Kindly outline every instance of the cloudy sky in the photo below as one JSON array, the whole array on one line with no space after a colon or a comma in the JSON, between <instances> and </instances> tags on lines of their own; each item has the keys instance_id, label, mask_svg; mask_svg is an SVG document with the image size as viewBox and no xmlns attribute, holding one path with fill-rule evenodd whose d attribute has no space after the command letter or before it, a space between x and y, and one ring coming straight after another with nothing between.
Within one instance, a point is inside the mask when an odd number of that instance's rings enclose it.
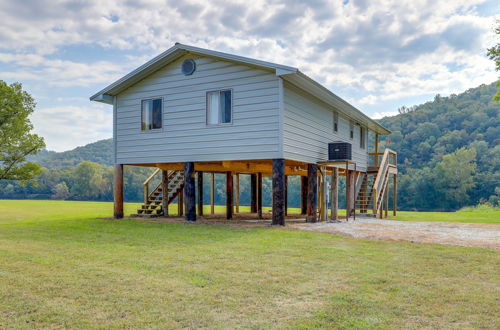
<instances>
[{"instance_id":1,"label":"cloudy sky","mask_svg":"<svg viewBox=\"0 0 500 330\"><path fill-rule=\"evenodd\" d=\"M438 94L447 95L496 80L494 65L485 55L487 48L497 42L493 33L496 20L500 19L500 2L495 0L435 0L431 1L409 0L382 1L350 0L271 1L261 0L232 2L224 0L217 1L145 0L113 1L1 0L0 5L0 79L10 82L19 81L35 98L38 105L32 120L38 133L45 137L48 149L61 151L111 136L111 107L88 101L89 96L171 46L176 42L247 56L297 67L374 118L394 114L399 106L421 103Z\"/></svg>"}]
</instances>

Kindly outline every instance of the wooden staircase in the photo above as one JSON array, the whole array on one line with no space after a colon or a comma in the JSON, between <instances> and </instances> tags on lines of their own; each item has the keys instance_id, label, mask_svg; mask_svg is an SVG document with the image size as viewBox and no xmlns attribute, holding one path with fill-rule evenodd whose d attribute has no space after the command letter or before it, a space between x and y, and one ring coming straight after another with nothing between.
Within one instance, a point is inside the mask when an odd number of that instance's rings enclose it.
<instances>
[{"instance_id":1,"label":"wooden staircase","mask_svg":"<svg viewBox=\"0 0 500 330\"><path fill-rule=\"evenodd\" d=\"M368 210L372 210L372 216L376 217L378 214L382 219L382 211L384 207L383 201L387 201L388 186L390 175L397 174L397 153L389 149L385 149L380 165L375 167L370 167L367 173L363 173L358 176L358 180L356 184L355 197L355 208L359 210L359 213L368 215Z\"/></svg>"},{"instance_id":2,"label":"wooden staircase","mask_svg":"<svg viewBox=\"0 0 500 330\"><path fill-rule=\"evenodd\" d=\"M144 202L141 207L137 212L137 216L144 216L148 217L155 216L168 215L168 209L166 213L163 207L168 208L168 206L175 198L181 194L184 186L184 171L167 171L165 176L162 175L162 179L158 185L149 193L149 185L152 180L157 174L163 172L158 168L144 183ZM164 184L167 188L166 194L163 190ZM166 180L165 184L161 181ZM164 202L164 197L167 200Z\"/></svg>"},{"instance_id":3,"label":"wooden staircase","mask_svg":"<svg viewBox=\"0 0 500 330\"><path fill-rule=\"evenodd\" d=\"M368 214L368 210L373 210L373 186L375 181L376 175L372 172L368 172L363 175L359 182L359 190L356 190L356 202L355 206L359 213L364 214Z\"/></svg>"}]
</instances>

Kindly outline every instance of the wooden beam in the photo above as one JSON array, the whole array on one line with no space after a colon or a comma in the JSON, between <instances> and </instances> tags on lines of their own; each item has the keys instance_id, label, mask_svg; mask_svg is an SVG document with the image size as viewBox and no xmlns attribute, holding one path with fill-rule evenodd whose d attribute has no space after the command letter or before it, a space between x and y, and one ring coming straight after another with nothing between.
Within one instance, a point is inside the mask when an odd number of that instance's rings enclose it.
<instances>
[{"instance_id":1,"label":"wooden beam","mask_svg":"<svg viewBox=\"0 0 500 330\"><path fill-rule=\"evenodd\" d=\"M266 176L272 177L272 165L270 160L262 160L258 161L238 162L233 161L215 162L203 162L195 163L195 171L212 172L224 173L228 171L243 173L262 173ZM308 175L305 169L299 165L290 165L285 167L285 175ZM183 163L157 163L151 165L166 170L183 170Z\"/></svg>"},{"instance_id":2,"label":"wooden beam","mask_svg":"<svg viewBox=\"0 0 500 330\"><path fill-rule=\"evenodd\" d=\"M262 173L258 173L257 176L257 214L259 219L262 219Z\"/></svg>"},{"instance_id":3,"label":"wooden beam","mask_svg":"<svg viewBox=\"0 0 500 330\"><path fill-rule=\"evenodd\" d=\"M397 176L395 173L393 176L393 216L396 216L397 210Z\"/></svg>"},{"instance_id":4,"label":"wooden beam","mask_svg":"<svg viewBox=\"0 0 500 330\"><path fill-rule=\"evenodd\" d=\"M389 185L387 182L387 186L385 190L385 199L384 201L385 205L384 203L385 213L385 218L389 217L388 216L388 207L389 203L388 196Z\"/></svg>"},{"instance_id":5,"label":"wooden beam","mask_svg":"<svg viewBox=\"0 0 500 330\"><path fill-rule=\"evenodd\" d=\"M272 202L272 225L278 225L285 226L285 207L286 203L285 200L286 196L285 189L285 183L284 166L285 162L284 159L273 159L273 167L272 190L273 195Z\"/></svg>"},{"instance_id":6,"label":"wooden beam","mask_svg":"<svg viewBox=\"0 0 500 330\"><path fill-rule=\"evenodd\" d=\"M330 193L331 202L330 200L331 206L331 220L338 220L338 170L339 169L335 168L332 170L331 179L331 195Z\"/></svg>"},{"instance_id":7,"label":"wooden beam","mask_svg":"<svg viewBox=\"0 0 500 330\"><path fill-rule=\"evenodd\" d=\"M211 214L213 215L215 212L215 173L213 172L211 172L211 209Z\"/></svg>"},{"instance_id":8,"label":"wooden beam","mask_svg":"<svg viewBox=\"0 0 500 330\"><path fill-rule=\"evenodd\" d=\"M123 164L116 164L114 167L114 218L119 219L123 218L124 214L123 207L123 195L124 191L123 187Z\"/></svg>"},{"instance_id":9,"label":"wooden beam","mask_svg":"<svg viewBox=\"0 0 500 330\"><path fill-rule=\"evenodd\" d=\"M233 177L232 172L228 171L227 173L226 171L226 219L231 220L233 217Z\"/></svg>"},{"instance_id":10,"label":"wooden beam","mask_svg":"<svg viewBox=\"0 0 500 330\"><path fill-rule=\"evenodd\" d=\"M317 164L308 164L308 184L307 207L307 213L306 222L317 222Z\"/></svg>"},{"instance_id":11,"label":"wooden beam","mask_svg":"<svg viewBox=\"0 0 500 330\"><path fill-rule=\"evenodd\" d=\"M356 174L354 170L349 170L346 179L346 219L350 219L349 218L355 206L354 204L355 186L355 178Z\"/></svg>"},{"instance_id":12,"label":"wooden beam","mask_svg":"<svg viewBox=\"0 0 500 330\"><path fill-rule=\"evenodd\" d=\"M301 176L301 213L302 215L306 215L307 213L307 206L308 186L308 177L306 176Z\"/></svg>"},{"instance_id":13,"label":"wooden beam","mask_svg":"<svg viewBox=\"0 0 500 330\"><path fill-rule=\"evenodd\" d=\"M163 216L167 216L169 215L168 204L168 171L164 170L162 170L162 204Z\"/></svg>"},{"instance_id":14,"label":"wooden beam","mask_svg":"<svg viewBox=\"0 0 500 330\"><path fill-rule=\"evenodd\" d=\"M194 174L195 176L194 167L194 162L185 162L184 165L184 198L185 216L185 220L190 221L196 221L196 212L195 181Z\"/></svg>"},{"instance_id":15,"label":"wooden beam","mask_svg":"<svg viewBox=\"0 0 500 330\"><path fill-rule=\"evenodd\" d=\"M285 204L284 209L284 213L286 217L288 214L288 177L286 174L284 179L285 187L285 191L284 202Z\"/></svg>"},{"instance_id":16,"label":"wooden beam","mask_svg":"<svg viewBox=\"0 0 500 330\"><path fill-rule=\"evenodd\" d=\"M250 212L253 213L257 213L257 175L255 174L251 174L250 177L250 183L251 187L250 192Z\"/></svg>"},{"instance_id":17,"label":"wooden beam","mask_svg":"<svg viewBox=\"0 0 500 330\"><path fill-rule=\"evenodd\" d=\"M198 171L197 174L197 188L198 202L197 207L198 205L198 215L203 216L203 173L202 171Z\"/></svg>"},{"instance_id":18,"label":"wooden beam","mask_svg":"<svg viewBox=\"0 0 500 330\"><path fill-rule=\"evenodd\" d=\"M236 198L235 205L236 203L235 209L236 207L236 213L239 213L240 195L240 180L239 173L236 173L235 178L236 176L236 190L235 195L236 193Z\"/></svg>"},{"instance_id":19,"label":"wooden beam","mask_svg":"<svg viewBox=\"0 0 500 330\"><path fill-rule=\"evenodd\" d=\"M183 209L184 211L183 202L183 188L179 188L178 191L177 195L178 201L178 216L183 216Z\"/></svg>"}]
</instances>

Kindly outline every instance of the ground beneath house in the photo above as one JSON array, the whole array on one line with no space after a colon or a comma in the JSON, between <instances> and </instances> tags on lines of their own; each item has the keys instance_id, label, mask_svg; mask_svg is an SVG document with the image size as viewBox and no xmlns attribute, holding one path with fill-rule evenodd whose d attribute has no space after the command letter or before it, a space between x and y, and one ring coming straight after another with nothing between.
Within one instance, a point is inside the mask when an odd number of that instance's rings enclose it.
<instances>
[{"instance_id":1,"label":"ground beneath house","mask_svg":"<svg viewBox=\"0 0 500 330\"><path fill-rule=\"evenodd\" d=\"M305 223L304 219L298 219L296 215L289 215L287 219L286 228L306 231L326 233L347 236L355 238L379 241L405 241L415 243L423 243L485 248L500 250L500 224L466 223L401 221L359 217L355 220L332 222ZM221 215L199 217L195 223L185 221L183 217L133 218L145 221L185 223L204 225L226 225L238 227L270 226L270 214L264 214L264 219L255 219L255 214L240 213L234 215L234 220L227 220Z\"/></svg>"}]
</instances>

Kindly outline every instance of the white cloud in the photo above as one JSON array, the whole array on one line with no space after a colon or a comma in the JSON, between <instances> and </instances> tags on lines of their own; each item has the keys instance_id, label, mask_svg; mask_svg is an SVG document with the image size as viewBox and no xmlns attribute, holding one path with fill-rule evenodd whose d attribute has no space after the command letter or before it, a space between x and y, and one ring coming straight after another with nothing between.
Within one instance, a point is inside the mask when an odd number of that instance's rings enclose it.
<instances>
[{"instance_id":1,"label":"white cloud","mask_svg":"<svg viewBox=\"0 0 500 330\"><path fill-rule=\"evenodd\" d=\"M378 112L374 113L371 117L373 119L381 119L381 118L394 116L398 114L398 111L389 111L385 112Z\"/></svg>"},{"instance_id":2,"label":"white cloud","mask_svg":"<svg viewBox=\"0 0 500 330\"><path fill-rule=\"evenodd\" d=\"M454 93L497 79L493 62L485 57L486 48L496 42L493 30L498 12L485 17L478 14L476 6L493 0L465 0L443 1L393 0L378 2L352 0L345 4L339 0L314 0L302 2L257 0L253 1L149 0L123 2L118 0L101 1L97 0L56 2L47 0L0 1L0 76L6 79L43 83L49 89L72 86L83 86L98 89L113 81L153 56L172 46L175 41L294 66L339 94L338 89L349 90L351 102L373 108L384 102L425 95ZM115 59L89 60L82 58L62 58L59 53L67 46L87 47L96 53L102 50L119 53Z\"/></svg>"},{"instance_id":3,"label":"white cloud","mask_svg":"<svg viewBox=\"0 0 500 330\"><path fill-rule=\"evenodd\" d=\"M63 106L41 109L37 109L33 114L31 118L34 128L34 132L44 137L47 146L49 150L62 151L74 148L75 146L82 145L99 140L112 137L112 111L100 105L94 105L90 107L72 106Z\"/></svg>"}]
</instances>

